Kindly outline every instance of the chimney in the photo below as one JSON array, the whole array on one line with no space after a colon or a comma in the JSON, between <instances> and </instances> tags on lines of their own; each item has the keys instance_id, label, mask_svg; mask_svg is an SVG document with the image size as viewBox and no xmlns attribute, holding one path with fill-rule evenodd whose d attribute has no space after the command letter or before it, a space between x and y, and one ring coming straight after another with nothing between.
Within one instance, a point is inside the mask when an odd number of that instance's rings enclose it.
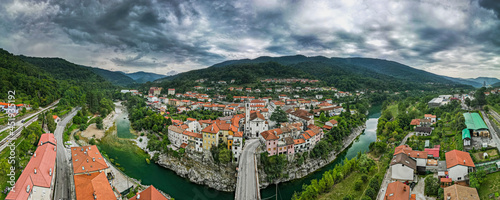
<instances>
[{"instance_id":1,"label":"chimney","mask_svg":"<svg viewBox=\"0 0 500 200\"><path fill-rule=\"evenodd\" d=\"M49 171L49 176L52 176L52 168L50 168Z\"/></svg>"},{"instance_id":2,"label":"chimney","mask_svg":"<svg viewBox=\"0 0 500 200\"><path fill-rule=\"evenodd\" d=\"M466 160L463 161L465 165L466 161Z\"/></svg>"},{"instance_id":3,"label":"chimney","mask_svg":"<svg viewBox=\"0 0 500 200\"><path fill-rule=\"evenodd\" d=\"M37 174L37 171L35 167L34 170L34 174Z\"/></svg>"},{"instance_id":4,"label":"chimney","mask_svg":"<svg viewBox=\"0 0 500 200\"><path fill-rule=\"evenodd\" d=\"M449 192L447 195L447 200L451 200L451 194Z\"/></svg>"},{"instance_id":5,"label":"chimney","mask_svg":"<svg viewBox=\"0 0 500 200\"><path fill-rule=\"evenodd\" d=\"M34 156L36 159L36 153L35 151Z\"/></svg>"},{"instance_id":6,"label":"chimney","mask_svg":"<svg viewBox=\"0 0 500 200\"><path fill-rule=\"evenodd\" d=\"M95 158L92 158L93 162L95 162Z\"/></svg>"},{"instance_id":7,"label":"chimney","mask_svg":"<svg viewBox=\"0 0 500 200\"><path fill-rule=\"evenodd\" d=\"M137 193L137 195L136 199L140 199L140 193Z\"/></svg>"},{"instance_id":8,"label":"chimney","mask_svg":"<svg viewBox=\"0 0 500 200\"><path fill-rule=\"evenodd\" d=\"M406 191L406 186L404 186L403 189L403 191L407 192Z\"/></svg>"}]
</instances>

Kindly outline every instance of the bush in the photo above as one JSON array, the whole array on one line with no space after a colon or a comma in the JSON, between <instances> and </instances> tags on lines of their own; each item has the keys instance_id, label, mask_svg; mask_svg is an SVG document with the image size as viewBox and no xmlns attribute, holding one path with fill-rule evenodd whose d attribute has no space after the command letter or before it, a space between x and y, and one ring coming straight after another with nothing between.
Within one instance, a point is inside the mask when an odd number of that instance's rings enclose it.
<instances>
[{"instance_id":1,"label":"bush","mask_svg":"<svg viewBox=\"0 0 500 200\"><path fill-rule=\"evenodd\" d=\"M362 186L363 182L362 180L357 180L354 185L354 189L357 191L360 191Z\"/></svg>"},{"instance_id":2,"label":"bush","mask_svg":"<svg viewBox=\"0 0 500 200\"><path fill-rule=\"evenodd\" d=\"M437 196L438 194L438 189L440 188L439 183L437 178L433 177L427 177L425 180L425 187L424 191L425 195L430 196Z\"/></svg>"},{"instance_id":3,"label":"bush","mask_svg":"<svg viewBox=\"0 0 500 200\"><path fill-rule=\"evenodd\" d=\"M368 176L366 175L362 175L361 178L362 181L365 182L368 180Z\"/></svg>"},{"instance_id":4,"label":"bush","mask_svg":"<svg viewBox=\"0 0 500 200\"><path fill-rule=\"evenodd\" d=\"M95 145L96 143L94 138L91 138L89 141L90 146L91 145Z\"/></svg>"}]
</instances>

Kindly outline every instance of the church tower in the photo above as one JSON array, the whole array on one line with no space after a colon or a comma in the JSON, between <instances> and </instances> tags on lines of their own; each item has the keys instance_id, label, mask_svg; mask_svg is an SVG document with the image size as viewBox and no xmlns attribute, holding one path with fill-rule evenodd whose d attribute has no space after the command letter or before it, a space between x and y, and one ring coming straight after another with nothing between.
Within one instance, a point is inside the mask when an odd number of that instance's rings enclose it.
<instances>
[{"instance_id":1,"label":"church tower","mask_svg":"<svg viewBox=\"0 0 500 200\"><path fill-rule=\"evenodd\" d=\"M250 138L251 133L249 121L250 121L250 103L246 102L245 105L245 127L244 134L245 136L249 136Z\"/></svg>"}]
</instances>

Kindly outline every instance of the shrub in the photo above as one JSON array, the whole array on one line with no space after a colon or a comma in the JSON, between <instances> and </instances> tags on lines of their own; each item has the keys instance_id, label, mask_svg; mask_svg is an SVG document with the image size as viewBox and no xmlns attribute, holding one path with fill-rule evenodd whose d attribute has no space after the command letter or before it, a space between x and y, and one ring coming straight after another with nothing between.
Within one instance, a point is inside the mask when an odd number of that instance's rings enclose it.
<instances>
[{"instance_id":1,"label":"shrub","mask_svg":"<svg viewBox=\"0 0 500 200\"><path fill-rule=\"evenodd\" d=\"M357 180L354 185L354 189L357 191L360 191L361 189L361 185L362 187L363 181L361 180Z\"/></svg>"}]
</instances>

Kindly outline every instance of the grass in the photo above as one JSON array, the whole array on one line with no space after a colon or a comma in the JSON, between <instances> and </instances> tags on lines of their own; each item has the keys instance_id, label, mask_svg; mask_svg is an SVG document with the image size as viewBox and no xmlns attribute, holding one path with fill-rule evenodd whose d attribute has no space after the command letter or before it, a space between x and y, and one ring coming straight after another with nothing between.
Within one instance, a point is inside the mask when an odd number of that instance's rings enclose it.
<instances>
[{"instance_id":1,"label":"grass","mask_svg":"<svg viewBox=\"0 0 500 200\"><path fill-rule=\"evenodd\" d=\"M476 162L482 162L484 161L497 159L499 157L498 153L496 149L491 149L483 151L479 151L477 152L472 154ZM483 154L486 152L488 155L489 156L485 159L483 156Z\"/></svg>"},{"instance_id":2,"label":"grass","mask_svg":"<svg viewBox=\"0 0 500 200\"><path fill-rule=\"evenodd\" d=\"M364 182L362 186L360 191L354 190L354 186L356 181L361 179L363 173L353 173L340 182L334 185L331 191L316 198L320 200L343 199L347 195L351 195L355 200L361 199L364 194L368 188L369 181ZM381 177L383 177L387 169L389 163L387 157L382 157L382 161L374 161L377 165L377 169L370 171L367 175L369 180L377 174Z\"/></svg>"},{"instance_id":3,"label":"grass","mask_svg":"<svg viewBox=\"0 0 500 200\"><path fill-rule=\"evenodd\" d=\"M497 192L500 193L500 172L495 172L497 173L494 173L487 175L480 187L478 191L478 193L480 197L480 199L490 199L488 195L493 194Z\"/></svg>"},{"instance_id":4,"label":"grass","mask_svg":"<svg viewBox=\"0 0 500 200\"><path fill-rule=\"evenodd\" d=\"M398 104L392 104L388 106L387 109L388 110L390 111L393 117L396 117L397 116L399 111L398 110Z\"/></svg>"},{"instance_id":5,"label":"grass","mask_svg":"<svg viewBox=\"0 0 500 200\"><path fill-rule=\"evenodd\" d=\"M1 133L0 134L0 142L2 140L10 134L10 130L7 130Z\"/></svg>"}]
</instances>

